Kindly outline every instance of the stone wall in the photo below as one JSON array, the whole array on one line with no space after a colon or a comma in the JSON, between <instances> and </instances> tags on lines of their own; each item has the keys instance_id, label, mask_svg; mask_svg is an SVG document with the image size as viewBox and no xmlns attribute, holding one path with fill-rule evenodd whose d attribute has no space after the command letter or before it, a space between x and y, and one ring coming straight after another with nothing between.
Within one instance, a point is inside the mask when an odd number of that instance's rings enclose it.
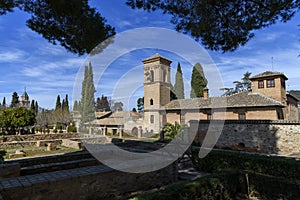
<instances>
[{"instance_id":1,"label":"stone wall","mask_svg":"<svg viewBox=\"0 0 300 200\"><path fill-rule=\"evenodd\" d=\"M18 163L7 163L3 164L0 164L0 179L5 178L17 177L20 176L20 164Z\"/></svg>"},{"instance_id":2,"label":"stone wall","mask_svg":"<svg viewBox=\"0 0 300 200\"><path fill-rule=\"evenodd\" d=\"M46 199L44 200L60 199L125 199L129 193L143 190L147 190L155 188L175 182L177 179L177 172L176 163L171 165L158 171L140 174L133 174L116 171L104 166L93 166L67 170L30 175L7 179L0 180L0 193L3 199Z\"/></svg>"},{"instance_id":3,"label":"stone wall","mask_svg":"<svg viewBox=\"0 0 300 200\"><path fill-rule=\"evenodd\" d=\"M29 141L46 140L52 140L61 139L72 138L76 138L80 137L80 134L76 133L62 133L57 134L39 134L21 135L13 135L1 136L0 139L0 143L6 142L21 141Z\"/></svg>"},{"instance_id":4,"label":"stone wall","mask_svg":"<svg viewBox=\"0 0 300 200\"><path fill-rule=\"evenodd\" d=\"M223 127L216 127L210 126L210 134L213 136L218 130L222 129L222 133L217 142L216 147L227 148L272 154L280 154L291 155L300 154L300 122L286 121L253 120L226 120ZM199 121L190 121L190 131L196 131L197 133L195 140L195 142L202 144L203 140L207 133L208 129L210 125L210 121L206 120Z\"/></svg>"}]
</instances>

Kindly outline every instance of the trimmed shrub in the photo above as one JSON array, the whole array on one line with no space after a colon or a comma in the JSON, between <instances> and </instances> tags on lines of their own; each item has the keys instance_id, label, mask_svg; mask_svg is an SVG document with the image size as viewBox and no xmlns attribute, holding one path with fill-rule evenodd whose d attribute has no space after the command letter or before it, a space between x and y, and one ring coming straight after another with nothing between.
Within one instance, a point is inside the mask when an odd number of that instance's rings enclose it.
<instances>
[{"instance_id":1,"label":"trimmed shrub","mask_svg":"<svg viewBox=\"0 0 300 200\"><path fill-rule=\"evenodd\" d=\"M205 172L213 172L228 169L246 170L252 172L287 178L290 179L300 179L300 161L292 158L275 157L263 155L251 154L239 152L235 152L216 150L211 151L205 158L199 159L198 154L199 150L192 150L191 156L193 164L197 170Z\"/></svg>"}]
</instances>

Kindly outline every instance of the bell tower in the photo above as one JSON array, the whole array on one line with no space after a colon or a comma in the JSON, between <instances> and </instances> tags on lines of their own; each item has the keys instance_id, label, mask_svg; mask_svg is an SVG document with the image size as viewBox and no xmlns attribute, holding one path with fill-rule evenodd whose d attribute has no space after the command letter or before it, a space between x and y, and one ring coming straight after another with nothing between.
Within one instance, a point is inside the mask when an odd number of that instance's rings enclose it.
<instances>
[{"instance_id":1,"label":"bell tower","mask_svg":"<svg viewBox=\"0 0 300 200\"><path fill-rule=\"evenodd\" d=\"M173 62L165 58L158 54L152 56L143 60L144 68L144 128L149 132L159 133L165 122L165 115L161 114L161 110L163 106L170 102L170 64Z\"/></svg>"}]
</instances>

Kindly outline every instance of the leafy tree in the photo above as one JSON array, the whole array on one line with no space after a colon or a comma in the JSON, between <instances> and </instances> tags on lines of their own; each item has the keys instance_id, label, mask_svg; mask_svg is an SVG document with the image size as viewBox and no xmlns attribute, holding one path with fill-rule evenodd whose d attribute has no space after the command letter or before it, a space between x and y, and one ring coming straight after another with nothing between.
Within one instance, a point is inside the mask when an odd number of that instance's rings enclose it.
<instances>
[{"instance_id":1,"label":"leafy tree","mask_svg":"<svg viewBox=\"0 0 300 200\"><path fill-rule=\"evenodd\" d=\"M29 126L33 126L35 122L36 122L34 113L24 107L17 107L15 108L11 108L3 110L1 110L0 115L1 122L1 126L7 133L11 134L20 133L22 129Z\"/></svg>"},{"instance_id":2,"label":"leafy tree","mask_svg":"<svg viewBox=\"0 0 300 200\"><path fill-rule=\"evenodd\" d=\"M13 108L18 106L19 102L19 97L17 93L18 92L13 92L12 97L11 103L10 107Z\"/></svg>"},{"instance_id":3,"label":"leafy tree","mask_svg":"<svg viewBox=\"0 0 300 200\"><path fill-rule=\"evenodd\" d=\"M138 98L137 103L137 108L139 113L144 113L144 97L140 97L142 98Z\"/></svg>"},{"instance_id":4,"label":"leafy tree","mask_svg":"<svg viewBox=\"0 0 300 200\"><path fill-rule=\"evenodd\" d=\"M244 77L240 80L242 81L234 81L233 83L235 84L235 88L221 88L221 90L225 91L224 96L228 96L242 91L249 90L251 89L251 79L250 81L251 74L250 72L246 72L243 76Z\"/></svg>"},{"instance_id":5,"label":"leafy tree","mask_svg":"<svg viewBox=\"0 0 300 200\"><path fill-rule=\"evenodd\" d=\"M176 30L190 35L197 40L202 40L203 45L212 50L232 51L246 44L249 40L255 36L254 32L259 29L270 26L279 21L286 22L292 18L299 9L300 5L300 0L275 0L271 1L265 0L260 1L234 0L213 1L203 0L178 0L174 1L166 0L147 0L143 1L139 0L127 0L126 4L134 9L143 9L149 11L161 10L165 13L172 15L172 19L171 22L176 25Z\"/></svg>"},{"instance_id":6,"label":"leafy tree","mask_svg":"<svg viewBox=\"0 0 300 200\"><path fill-rule=\"evenodd\" d=\"M134 108L133 107L132 112L137 112L136 108Z\"/></svg>"},{"instance_id":7,"label":"leafy tree","mask_svg":"<svg viewBox=\"0 0 300 200\"><path fill-rule=\"evenodd\" d=\"M54 110L50 110L42 109L43 110L39 113L38 114L36 118L37 123L37 127L38 126L44 129L48 129L49 125L52 125L56 123L55 119L54 119L55 117Z\"/></svg>"},{"instance_id":8,"label":"leafy tree","mask_svg":"<svg viewBox=\"0 0 300 200\"><path fill-rule=\"evenodd\" d=\"M102 96L100 99L98 96L96 103L96 110L99 111L109 111L111 110L110 107L108 100L106 96L102 95Z\"/></svg>"},{"instance_id":9,"label":"leafy tree","mask_svg":"<svg viewBox=\"0 0 300 200\"><path fill-rule=\"evenodd\" d=\"M77 129L74 123L70 123L72 124L69 126L68 125L67 132L70 133L76 133L77 131Z\"/></svg>"},{"instance_id":10,"label":"leafy tree","mask_svg":"<svg viewBox=\"0 0 300 200\"><path fill-rule=\"evenodd\" d=\"M94 93L96 92L93 80L93 72L91 63L89 63L89 66L85 66L84 79L82 83L82 88L81 95L82 93L81 103L82 109L81 113L82 117L82 121L83 123L91 121L95 118L94 114L95 110L95 102Z\"/></svg>"},{"instance_id":11,"label":"leafy tree","mask_svg":"<svg viewBox=\"0 0 300 200\"><path fill-rule=\"evenodd\" d=\"M123 111L123 103L121 102L115 102L113 106L113 111Z\"/></svg>"},{"instance_id":12,"label":"leafy tree","mask_svg":"<svg viewBox=\"0 0 300 200\"><path fill-rule=\"evenodd\" d=\"M178 63L175 82L174 88L174 92L178 100L179 99L184 99L184 85L183 80L181 67L179 61Z\"/></svg>"},{"instance_id":13,"label":"leafy tree","mask_svg":"<svg viewBox=\"0 0 300 200\"><path fill-rule=\"evenodd\" d=\"M13 12L13 8L17 8L30 14L32 16L27 20L26 24L29 28L39 34L51 43L55 45L58 43L70 52L82 55L86 53L90 53L94 47L106 39L115 34L114 28L107 24L105 19L93 8L88 5L88 0L71 0L73 1L65 0L41 0L37 1L33 0L23 0L17 1L9 0L5 0L0 2L0 14L2 15L8 12Z\"/></svg>"},{"instance_id":14,"label":"leafy tree","mask_svg":"<svg viewBox=\"0 0 300 200\"><path fill-rule=\"evenodd\" d=\"M242 81L236 81L232 82L235 84L235 92L238 92L246 90L250 90L251 88L251 82L250 78L251 74L250 72L246 72L243 76L244 77L240 80Z\"/></svg>"},{"instance_id":15,"label":"leafy tree","mask_svg":"<svg viewBox=\"0 0 300 200\"><path fill-rule=\"evenodd\" d=\"M203 97L204 88L207 86L207 80L204 74L203 69L200 63L196 63L193 68L192 74L191 85L191 90L190 97L192 98L196 98Z\"/></svg>"},{"instance_id":16,"label":"leafy tree","mask_svg":"<svg viewBox=\"0 0 300 200\"><path fill-rule=\"evenodd\" d=\"M163 132L164 132L166 136L170 137L171 139L175 138L176 135L181 131L182 131L182 126L177 122L175 122L175 124L168 123L167 122L163 128Z\"/></svg>"}]
</instances>

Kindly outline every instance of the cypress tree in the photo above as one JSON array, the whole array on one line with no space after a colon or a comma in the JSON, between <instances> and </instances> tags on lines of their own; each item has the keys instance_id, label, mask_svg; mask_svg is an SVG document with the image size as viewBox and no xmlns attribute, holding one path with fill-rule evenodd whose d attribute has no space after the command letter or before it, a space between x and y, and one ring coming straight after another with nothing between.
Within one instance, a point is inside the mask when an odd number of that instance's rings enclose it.
<instances>
[{"instance_id":1,"label":"cypress tree","mask_svg":"<svg viewBox=\"0 0 300 200\"><path fill-rule=\"evenodd\" d=\"M35 112L35 102L36 101L32 100L30 106L30 112L31 110L34 114Z\"/></svg>"},{"instance_id":2,"label":"cypress tree","mask_svg":"<svg viewBox=\"0 0 300 200\"><path fill-rule=\"evenodd\" d=\"M174 88L174 92L178 100L179 99L184 99L184 85L183 80L181 67L179 61L178 63L175 82Z\"/></svg>"},{"instance_id":3,"label":"cypress tree","mask_svg":"<svg viewBox=\"0 0 300 200\"><path fill-rule=\"evenodd\" d=\"M39 102L35 101L35 113L37 116L39 108L38 103Z\"/></svg>"},{"instance_id":4,"label":"cypress tree","mask_svg":"<svg viewBox=\"0 0 300 200\"><path fill-rule=\"evenodd\" d=\"M56 102L55 111L59 111L62 107L62 105L60 99L60 95L58 95L57 98Z\"/></svg>"},{"instance_id":5,"label":"cypress tree","mask_svg":"<svg viewBox=\"0 0 300 200\"><path fill-rule=\"evenodd\" d=\"M5 109L6 107L6 98L4 96L2 103L2 109Z\"/></svg>"},{"instance_id":6,"label":"cypress tree","mask_svg":"<svg viewBox=\"0 0 300 200\"><path fill-rule=\"evenodd\" d=\"M73 111L79 111L78 101L76 99L73 106Z\"/></svg>"},{"instance_id":7,"label":"cypress tree","mask_svg":"<svg viewBox=\"0 0 300 200\"><path fill-rule=\"evenodd\" d=\"M193 68L191 83L191 90L190 97L192 98L196 98L203 97L204 88L207 86L207 79L206 79L204 74L203 69L200 63L196 63Z\"/></svg>"},{"instance_id":8,"label":"cypress tree","mask_svg":"<svg viewBox=\"0 0 300 200\"><path fill-rule=\"evenodd\" d=\"M69 113L69 107L68 96L66 93L66 96L64 100L63 99L62 107L62 111L67 114Z\"/></svg>"},{"instance_id":9,"label":"cypress tree","mask_svg":"<svg viewBox=\"0 0 300 200\"><path fill-rule=\"evenodd\" d=\"M13 92L12 97L10 108L11 106L13 108L18 106L19 102L19 97L17 93L18 92Z\"/></svg>"},{"instance_id":10,"label":"cypress tree","mask_svg":"<svg viewBox=\"0 0 300 200\"><path fill-rule=\"evenodd\" d=\"M95 111L95 102L94 93L96 92L93 80L93 72L91 63L88 64L90 65L85 67L84 79L82 83L82 98L81 102L82 106L82 113L81 111L82 118L82 123L92 121L95 117L94 113Z\"/></svg>"}]
</instances>

